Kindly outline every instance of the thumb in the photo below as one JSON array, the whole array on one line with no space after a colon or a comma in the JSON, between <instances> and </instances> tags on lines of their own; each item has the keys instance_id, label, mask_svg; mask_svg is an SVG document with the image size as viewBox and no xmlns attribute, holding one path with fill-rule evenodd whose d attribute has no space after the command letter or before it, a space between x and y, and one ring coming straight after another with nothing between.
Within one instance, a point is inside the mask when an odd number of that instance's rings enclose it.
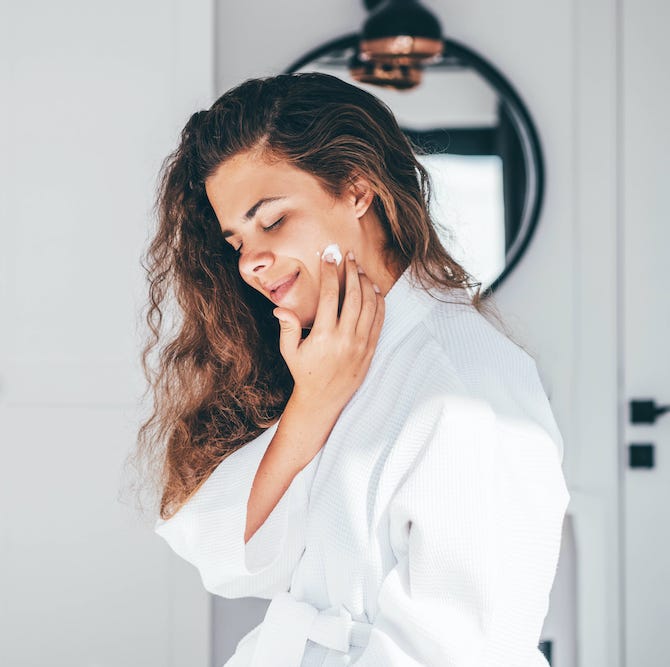
<instances>
[{"instance_id":1,"label":"thumb","mask_svg":"<svg viewBox=\"0 0 670 667\"><path fill-rule=\"evenodd\" d=\"M302 332L300 321L292 311L281 309L275 309L272 314L279 319L280 327L280 335L279 344L280 350L285 359L287 354L290 354L296 350L300 341Z\"/></svg>"}]
</instances>

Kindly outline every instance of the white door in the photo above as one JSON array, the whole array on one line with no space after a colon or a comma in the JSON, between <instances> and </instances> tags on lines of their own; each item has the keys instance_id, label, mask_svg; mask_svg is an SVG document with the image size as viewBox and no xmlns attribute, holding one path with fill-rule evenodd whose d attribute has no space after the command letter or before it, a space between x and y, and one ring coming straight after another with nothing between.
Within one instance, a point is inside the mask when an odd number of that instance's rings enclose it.
<instances>
[{"instance_id":1,"label":"white door","mask_svg":"<svg viewBox=\"0 0 670 667\"><path fill-rule=\"evenodd\" d=\"M662 406L670 405L670 132L668 120L670 101L670 43L666 37L670 21L670 4L665 0L624 0L621 6L621 181L622 243L623 391L625 418L622 458L622 518L625 628L624 651L625 667L667 667L670 663L670 650L667 645L668 624L670 620L670 412L658 416L654 423L631 423L630 400L649 399Z\"/></svg>"}]
</instances>

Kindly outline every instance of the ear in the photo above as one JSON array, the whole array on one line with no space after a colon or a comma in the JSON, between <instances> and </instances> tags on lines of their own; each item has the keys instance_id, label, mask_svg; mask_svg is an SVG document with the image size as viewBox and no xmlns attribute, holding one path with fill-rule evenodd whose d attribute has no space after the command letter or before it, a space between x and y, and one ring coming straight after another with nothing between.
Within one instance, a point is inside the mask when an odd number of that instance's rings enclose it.
<instances>
[{"instance_id":1,"label":"ear","mask_svg":"<svg viewBox=\"0 0 670 667\"><path fill-rule=\"evenodd\" d=\"M362 175L357 175L352 178L349 187L350 195L355 211L357 217L360 218L367 212L374 198L375 193L372 188L370 181Z\"/></svg>"}]
</instances>

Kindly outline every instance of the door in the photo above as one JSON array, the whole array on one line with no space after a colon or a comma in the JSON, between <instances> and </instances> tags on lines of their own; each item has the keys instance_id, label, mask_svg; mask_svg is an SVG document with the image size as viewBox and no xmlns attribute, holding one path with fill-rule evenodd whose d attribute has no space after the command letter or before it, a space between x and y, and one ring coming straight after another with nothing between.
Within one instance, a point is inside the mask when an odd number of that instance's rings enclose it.
<instances>
[{"instance_id":1,"label":"door","mask_svg":"<svg viewBox=\"0 0 670 667\"><path fill-rule=\"evenodd\" d=\"M670 134L667 111L670 104L670 43L667 39L667 29L670 24L670 4L665 0L623 0L621 7L620 59L621 113L621 203L622 225L621 250L623 399L626 412L622 446L622 518L625 628L624 649L626 667L667 667L670 663L667 634L670 617L670 412L658 415L653 423L631 423L629 402L633 399L651 399L662 406L670 405L670 199L669 176Z\"/></svg>"}]
</instances>

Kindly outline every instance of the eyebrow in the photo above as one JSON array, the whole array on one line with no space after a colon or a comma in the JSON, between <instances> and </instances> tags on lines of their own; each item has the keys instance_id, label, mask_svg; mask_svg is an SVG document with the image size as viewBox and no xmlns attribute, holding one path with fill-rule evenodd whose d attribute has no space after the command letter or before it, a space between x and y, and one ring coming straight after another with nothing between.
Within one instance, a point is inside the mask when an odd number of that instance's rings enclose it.
<instances>
[{"instance_id":1,"label":"eyebrow","mask_svg":"<svg viewBox=\"0 0 670 667\"><path fill-rule=\"evenodd\" d=\"M242 223L248 221L255 217L258 211L263 205L279 200L285 199L287 196L275 196L271 197L266 197L262 198L255 203L244 215L242 219ZM235 232L228 230L222 230L223 234L223 238L227 238L235 233Z\"/></svg>"}]
</instances>

